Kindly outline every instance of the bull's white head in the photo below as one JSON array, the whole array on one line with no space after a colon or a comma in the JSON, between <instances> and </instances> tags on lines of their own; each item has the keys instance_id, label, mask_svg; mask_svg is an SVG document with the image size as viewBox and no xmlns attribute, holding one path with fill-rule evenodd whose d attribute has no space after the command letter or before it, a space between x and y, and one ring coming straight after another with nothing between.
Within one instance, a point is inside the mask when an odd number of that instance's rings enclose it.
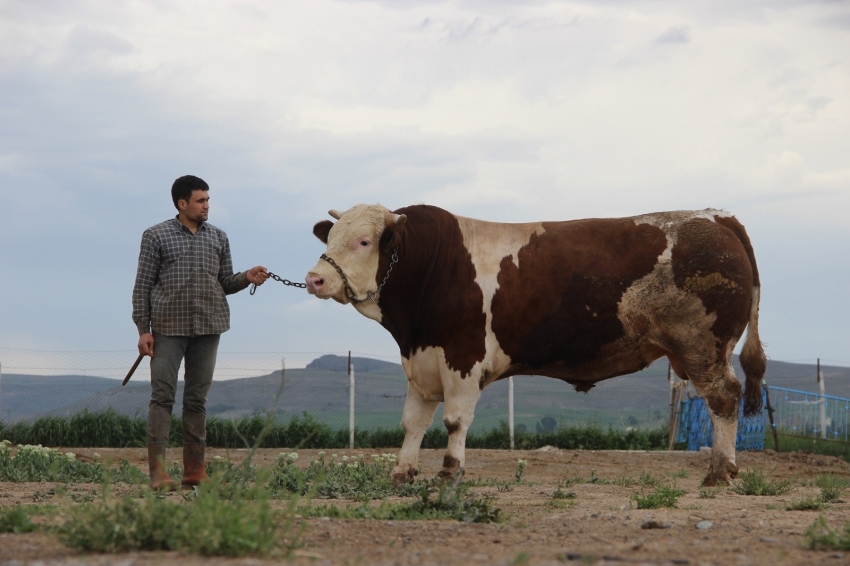
<instances>
[{"instance_id":1,"label":"bull's white head","mask_svg":"<svg viewBox=\"0 0 850 566\"><path fill-rule=\"evenodd\" d=\"M326 256L333 262L322 259L306 275L307 292L323 299L331 298L342 304L353 302L363 312L359 302L378 292L377 274L381 251L393 251L388 237L382 238L387 228L404 224L407 216L393 213L381 205L368 205L360 204L342 213L330 209L328 214L339 221L335 223L328 220L320 221L314 226L313 233L323 242L327 244ZM345 276L341 276L334 263Z\"/></svg>"}]
</instances>

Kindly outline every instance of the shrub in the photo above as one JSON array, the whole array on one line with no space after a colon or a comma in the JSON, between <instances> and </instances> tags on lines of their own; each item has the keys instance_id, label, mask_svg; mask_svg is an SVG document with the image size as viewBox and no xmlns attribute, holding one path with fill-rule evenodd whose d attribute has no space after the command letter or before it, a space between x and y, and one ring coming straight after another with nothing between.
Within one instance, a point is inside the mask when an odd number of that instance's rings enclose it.
<instances>
[{"instance_id":1,"label":"shrub","mask_svg":"<svg viewBox=\"0 0 850 566\"><path fill-rule=\"evenodd\" d=\"M784 480L770 480L765 477L762 468L757 467L752 470L747 470L741 473L739 479L740 483L736 483L732 489L736 493L741 495L768 496L782 495L786 494L794 488L795 479L791 478Z\"/></svg>"},{"instance_id":2,"label":"shrub","mask_svg":"<svg viewBox=\"0 0 850 566\"><path fill-rule=\"evenodd\" d=\"M642 492L633 494L632 498L636 503L638 509L677 508L678 498L685 494L685 490L678 489L673 486L659 486L649 493Z\"/></svg>"},{"instance_id":3,"label":"shrub","mask_svg":"<svg viewBox=\"0 0 850 566\"><path fill-rule=\"evenodd\" d=\"M825 518L822 516L807 529L805 535L809 548L817 550L850 550L850 522L844 524L843 532L837 532L831 529L826 522Z\"/></svg>"},{"instance_id":4,"label":"shrub","mask_svg":"<svg viewBox=\"0 0 850 566\"><path fill-rule=\"evenodd\" d=\"M17 534L30 532L38 528L31 521L29 516L23 508L18 505L7 510L0 509L0 533L13 533Z\"/></svg>"}]
</instances>

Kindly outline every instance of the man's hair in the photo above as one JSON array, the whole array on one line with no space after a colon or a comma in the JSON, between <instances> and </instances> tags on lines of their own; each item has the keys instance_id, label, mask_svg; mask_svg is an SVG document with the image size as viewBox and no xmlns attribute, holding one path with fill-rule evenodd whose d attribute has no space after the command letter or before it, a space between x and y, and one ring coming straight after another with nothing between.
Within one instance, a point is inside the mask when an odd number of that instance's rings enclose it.
<instances>
[{"instance_id":1,"label":"man's hair","mask_svg":"<svg viewBox=\"0 0 850 566\"><path fill-rule=\"evenodd\" d=\"M178 200L185 200L188 204L191 199L191 195L194 190L198 190L209 191L209 186L205 181L198 177L191 175L186 175L180 177L174 181L171 191L172 199L175 207L179 212Z\"/></svg>"}]
</instances>

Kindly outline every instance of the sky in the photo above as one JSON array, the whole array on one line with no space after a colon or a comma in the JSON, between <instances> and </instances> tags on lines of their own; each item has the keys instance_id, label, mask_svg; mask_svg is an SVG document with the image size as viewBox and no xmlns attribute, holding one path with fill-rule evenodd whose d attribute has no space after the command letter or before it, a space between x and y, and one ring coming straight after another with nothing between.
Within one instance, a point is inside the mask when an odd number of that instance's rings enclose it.
<instances>
[{"instance_id":1,"label":"sky","mask_svg":"<svg viewBox=\"0 0 850 566\"><path fill-rule=\"evenodd\" d=\"M525 1L152 1L0 0L0 348L57 352L134 350L138 337L131 319L131 295L142 231L175 215L169 191L175 177L197 174L210 184L210 222L228 232L237 270L260 264L285 278L300 282L325 248L310 231L331 210L378 202L392 209L421 202L470 217L506 222L628 216L663 210L722 208L733 213L748 227L762 279L760 333L771 359L850 365L850 299L850 2L782 1ZM222 337L222 352L355 352L393 358L399 352L388 332L352 309L270 281L251 296L246 291L230 297L232 329Z\"/></svg>"}]
</instances>

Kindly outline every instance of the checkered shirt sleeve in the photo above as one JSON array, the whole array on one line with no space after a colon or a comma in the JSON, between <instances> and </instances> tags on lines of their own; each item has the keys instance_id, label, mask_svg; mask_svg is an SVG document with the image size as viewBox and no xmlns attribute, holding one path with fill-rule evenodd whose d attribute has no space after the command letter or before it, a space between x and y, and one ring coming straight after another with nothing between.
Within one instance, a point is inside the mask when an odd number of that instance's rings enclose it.
<instances>
[{"instance_id":1,"label":"checkered shirt sleeve","mask_svg":"<svg viewBox=\"0 0 850 566\"><path fill-rule=\"evenodd\" d=\"M249 284L245 272L234 274L229 242L225 232L206 222L202 223L194 235L175 218L149 228L143 233L133 294L133 320L140 334L152 331L171 336L191 336L222 333L230 328L230 310L225 296L246 288Z\"/></svg>"}]
</instances>

